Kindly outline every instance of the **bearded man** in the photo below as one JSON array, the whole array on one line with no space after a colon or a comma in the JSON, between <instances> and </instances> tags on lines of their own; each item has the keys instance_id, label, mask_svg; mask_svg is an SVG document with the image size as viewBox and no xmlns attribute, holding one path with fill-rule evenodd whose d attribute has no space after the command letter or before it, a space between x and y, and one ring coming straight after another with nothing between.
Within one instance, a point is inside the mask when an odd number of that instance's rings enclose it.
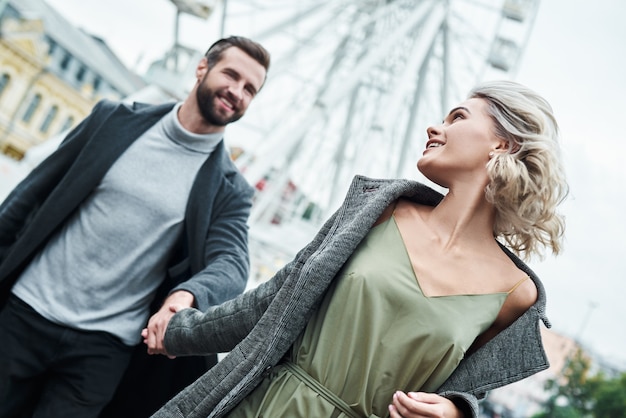
<instances>
[{"instance_id":1,"label":"bearded man","mask_svg":"<svg viewBox=\"0 0 626 418\"><path fill-rule=\"evenodd\" d=\"M196 67L196 84L184 102L155 105L98 102L89 116L67 135L60 147L15 188L0 207L0 417L98 417L117 392L104 415L145 417L207 369L205 359L164 359L147 356L162 348L163 335L173 313L172 306L194 307L204 310L234 297L244 290L248 275L247 222L254 192L232 163L222 140L225 126L241 118L265 81L271 57L260 44L243 37L228 37L213 44Z\"/></svg>"}]
</instances>

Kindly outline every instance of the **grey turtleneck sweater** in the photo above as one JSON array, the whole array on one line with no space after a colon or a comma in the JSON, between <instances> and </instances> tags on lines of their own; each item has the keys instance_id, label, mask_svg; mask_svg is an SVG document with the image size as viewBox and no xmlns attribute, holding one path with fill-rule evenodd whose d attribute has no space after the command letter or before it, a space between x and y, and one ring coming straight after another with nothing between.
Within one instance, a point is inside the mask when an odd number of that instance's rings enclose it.
<instances>
[{"instance_id":1,"label":"grey turtleneck sweater","mask_svg":"<svg viewBox=\"0 0 626 418\"><path fill-rule=\"evenodd\" d=\"M223 133L200 135L189 132L181 126L177 117L178 105L135 141L131 146L114 164L91 194L24 271L13 289L13 293L50 321L77 329L109 332L119 337L125 344L133 345L141 341L140 331L147 323L150 303L157 288L165 277L166 266L173 244L181 234L188 196L198 170L222 138Z\"/></svg>"}]
</instances>

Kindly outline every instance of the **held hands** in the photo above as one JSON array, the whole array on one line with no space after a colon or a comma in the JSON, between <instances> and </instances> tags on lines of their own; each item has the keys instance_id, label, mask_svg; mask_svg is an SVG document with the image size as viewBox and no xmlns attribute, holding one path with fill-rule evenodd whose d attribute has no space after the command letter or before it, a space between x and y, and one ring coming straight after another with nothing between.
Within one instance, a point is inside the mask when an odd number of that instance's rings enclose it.
<instances>
[{"instance_id":1,"label":"held hands","mask_svg":"<svg viewBox=\"0 0 626 418\"><path fill-rule=\"evenodd\" d=\"M194 302L194 296L190 293L186 291L178 291L169 295L158 312L157 312L149 319L147 327L142 330L141 334L143 338L143 342L147 345L148 354L161 354L168 355L169 358L174 358L173 356L169 356L166 351L164 345L164 338L167 327L172 316L179 311L186 308L192 307Z\"/></svg>"},{"instance_id":2,"label":"held hands","mask_svg":"<svg viewBox=\"0 0 626 418\"><path fill-rule=\"evenodd\" d=\"M464 418L464 414L448 399L433 393L415 392L410 392L406 393L399 391L394 393L392 402L389 406L390 418Z\"/></svg>"}]
</instances>

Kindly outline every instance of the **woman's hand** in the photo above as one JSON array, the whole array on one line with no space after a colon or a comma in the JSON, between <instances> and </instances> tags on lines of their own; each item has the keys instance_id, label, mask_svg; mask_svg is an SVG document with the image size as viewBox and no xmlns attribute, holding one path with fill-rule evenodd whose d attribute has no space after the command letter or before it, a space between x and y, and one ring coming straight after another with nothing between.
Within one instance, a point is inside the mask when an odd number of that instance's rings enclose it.
<instances>
[{"instance_id":1,"label":"woman's hand","mask_svg":"<svg viewBox=\"0 0 626 418\"><path fill-rule=\"evenodd\" d=\"M389 406L390 418L464 418L464 414L448 399L433 393L415 392L410 392L406 393L399 391L394 393L392 402Z\"/></svg>"}]
</instances>

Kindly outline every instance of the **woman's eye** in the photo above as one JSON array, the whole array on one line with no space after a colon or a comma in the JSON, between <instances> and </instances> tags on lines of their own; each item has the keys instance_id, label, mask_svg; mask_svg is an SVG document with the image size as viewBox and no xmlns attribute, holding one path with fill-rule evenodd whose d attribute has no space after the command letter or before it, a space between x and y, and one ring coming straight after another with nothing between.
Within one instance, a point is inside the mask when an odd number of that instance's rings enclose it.
<instances>
[{"instance_id":1,"label":"woman's eye","mask_svg":"<svg viewBox=\"0 0 626 418\"><path fill-rule=\"evenodd\" d=\"M459 119L463 119L464 117L462 113L458 112L459 113L455 113L452 118L453 121Z\"/></svg>"}]
</instances>

